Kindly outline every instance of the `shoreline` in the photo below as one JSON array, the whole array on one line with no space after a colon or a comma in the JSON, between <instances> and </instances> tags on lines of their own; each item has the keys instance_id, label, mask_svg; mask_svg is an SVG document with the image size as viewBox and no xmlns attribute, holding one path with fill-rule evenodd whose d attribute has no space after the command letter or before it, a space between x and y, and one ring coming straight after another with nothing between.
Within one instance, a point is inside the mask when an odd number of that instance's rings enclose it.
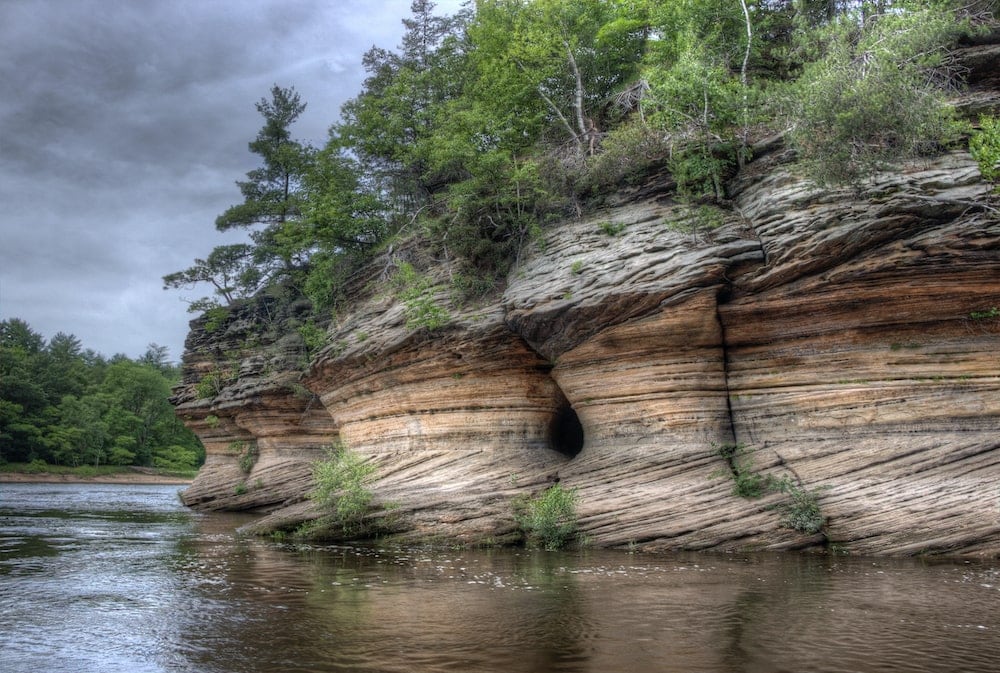
<instances>
[{"instance_id":1,"label":"shoreline","mask_svg":"<svg viewBox=\"0 0 1000 673\"><path fill-rule=\"evenodd\" d=\"M141 472L126 472L89 477L67 474L43 473L0 472L0 483L75 483L153 485L190 485L194 478L187 478Z\"/></svg>"}]
</instances>

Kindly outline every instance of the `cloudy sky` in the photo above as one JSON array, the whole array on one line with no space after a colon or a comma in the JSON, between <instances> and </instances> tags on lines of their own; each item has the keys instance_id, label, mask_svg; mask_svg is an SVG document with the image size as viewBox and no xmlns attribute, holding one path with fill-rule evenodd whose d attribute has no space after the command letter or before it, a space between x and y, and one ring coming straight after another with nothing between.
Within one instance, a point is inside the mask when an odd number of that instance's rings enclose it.
<instances>
[{"instance_id":1,"label":"cloudy sky","mask_svg":"<svg viewBox=\"0 0 1000 673\"><path fill-rule=\"evenodd\" d=\"M214 231L214 218L241 198L234 181L259 164L247 148L264 121L253 107L276 84L295 87L308 107L292 129L295 138L321 145L343 102L359 92L363 76L361 57L372 44L395 49L402 34L401 19L409 15L409 0L0 0L0 319L20 318L48 339L59 331L74 334L84 345L106 355L140 356L151 342L168 347L171 360L180 360L190 314L184 301L208 294L208 288L185 292L162 290L162 275L185 268L217 246L237 239ZM454 13L461 0L438 0L438 14Z\"/></svg>"}]
</instances>

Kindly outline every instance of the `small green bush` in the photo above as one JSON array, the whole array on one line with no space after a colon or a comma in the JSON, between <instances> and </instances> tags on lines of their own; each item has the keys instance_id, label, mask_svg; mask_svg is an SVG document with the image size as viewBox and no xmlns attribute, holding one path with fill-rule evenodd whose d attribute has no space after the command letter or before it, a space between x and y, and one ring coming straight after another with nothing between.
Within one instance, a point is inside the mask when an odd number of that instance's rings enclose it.
<instances>
[{"instance_id":1,"label":"small green bush","mask_svg":"<svg viewBox=\"0 0 1000 673\"><path fill-rule=\"evenodd\" d=\"M981 311L974 311L970 313L970 318L977 321L982 321L994 319L1000 317L1000 310L996 307L989 307L991 308Z\"/></svg>"},{"instance_id":2,"label":"small green bush","mask_svg":"<svg viewBox=\"0 0 1000 673\"><path fill-rule=\"evenodd\" d=\"M217 365L200 379L195 386L195 391L197 399L210 399L220 394L225 386L233 382L238 378L239 364L238 360L233 359L226 367Z\"/></svg>"},{"instance_id":3,"label":"small green bush","mask_svg":"<svg viewBox=\"0 0 1000 673\"><path fill-rule=\"evenodd\" d=\"M652 168L663 161L670 153L670 144L669 135L661 130L651 128L644 123L636 121L625 123L611 130L602 141L600 152L588 160L583 181L585 187L590 187L597 191L608 190L623 184L638 184L645 178L645 174Z\"/></svg>"},{"instance_id":4,"label":"small green bush","mask_svg":"<svg viewBox=\"0 0 1000 673\"><path fill-rule=\"evenodd\" d=\"M826 522L819 504L820 489L805 490L788 476L777 478L771 475L764 475L754 471L749 450L741 444L727 444L718 448L717 452L726 462L734 485L733 494L748 499L757 499L769 494L780 493L787 495L787 500L768 507L781 513L780 526L810 535L822 532Z\"/></svg>"},{"instance_id":5,"label":"small green bush","mask_svg":"<svg viewBox=\"0 0 1000 673\"><path fill-rule=\"evenodd\" d=\"M27 464L23 469L24 472L30 474L37 474L49 472L49 466L45 460L39 459L34 459Z\"/></svg>"},{"instance_id":6,"label":"small green bush","mask_svg":"<svg viewBox=\"0 0 1000 673\"><path fill-rule=\"evenodd\" d=\"M969 142L969 150L974 159L978 162L981 173L984 179L993 182L1000 182L1000 118L993 116L980 116L979 121L980 129L972 133Z\"/></svg>"},{"instance_id":7,"label":"small green bush","mask_svg":"<svg viewBox=\"0 0 1000 673\"><path fill-rule=\"evenodd\" d=\"M298 327L298 332L304 343L306 350L306 356L309 360L327 343L327 335L326 330L319 326L311 319L310 319Z\"/></svg>"},{"instance_id":8,"label":"small green bush","mask_svg":"<svg viewBox=\"0 0 1000 673\"><path fill-rule=\"evenodd\" d=\"M402 262L399 267L393 280L404 306L404 312L407 320L406 329L413 330L424 328L433 331L442 328L450 322L451 318L450 314L436 302L434 295L434 288L429 278L418 273L410 263Z\"/></svg>"},{"instance_id":9,"label":"small green bush","mask_svg":"<svg viewBox=\"0 0 1000 673\"><path fill-rule=\"evenodd\" d=\"M256 443L249 443L244 445L238 457L238 461L241 471L245 474L249 474L252 470L259 456L259 452Z\"/></svg>"},{"instance_id":10,"label":"small green bush","mask_svg":"<svg viewBox=\"0 0 1000 673\"><path fill-rule=\"evenodd\" d=\"M621 222L615 223L606 220L599 223L598 226L603 233L610 237L615 237L622 233L626 229L627 225Z\"/></svg>"},{"instance_id":11,"label":"small green bush","mask_svg":"<svg viewBox=\"0 0 1000 673\"><path fill-rule=\"evenodd\" d=\"M781 525L788 528L810 535L820 533L825 523L825 518L822 513L818 501L819 489L806 490L797 485L789 477L774 481L774 489L789 496L789 501L776 505L775 509L782 513Z\"/></svg>"},{"instance_id":12,"label":"small green bush","mask_svg":"<svg viewBox=\"0 0 1000 673\"><path fill-rule=\"evenodd\" d=\"M743 444L726 444L718 447L717 452L726 462L733 481L733 494L743 498L754 499L763 497L775 489L776 481L772 475L763 475L754 471L752 458L748 449Z\"/></svg>"},{"instance_id":13,"label":"small green bush","mask_svg":"<svg viewBox=\"0 0 1000 673\"><path fill-rule=\"evenodd\" d=\"M203 376L197 383L195 387L195 391L197 399L209 399L215 397L221 391L222 387L221 377L217 371L210 371Z\"/></svg>"},{"instance_id":14,"label":"small green bush","mask_svg":"<svg viewBox=\"0 0 1000 673\"><path fill-rule=\"evenodd\" d=\"M204 323L204 328L207 333L211 334L220 330L225 324L229 317L230 312L229 308L220 306L212 306L204 311L205 322Z\"/></svg>"},{"instance_id":15,"label":"small green bush","mask_svg":"<svg viewBox=\"0 0 1000 673\"><path fill-rule=\"evenodd\" d=\"M557 550L566 546L578 531L578 522L575 510L576 500L576 489L565 489L559 484L555 484L536 498L521 497L514 501L514 515L516 523L521 530L529 547L539 547L549 550Z\"/></svg>"},{"instance_id":16,"label":"small green bush","mask_svg":"<svg viewBox=\"0 0 1000 673\"><path fill-rule=\"evenodd\" d=\"M328 448L326 459L319 461L314 465L313 472L315 487L309 494L310 498L321 506L328 514L320 523L329 528L336 529L345 536L357 535L365 531L364 518L370 508L373 494L369 487L375 477L376 467L358 454L337 443Z\"/></svg>"},{"instance_id":17,"label":"small green bush","mask_svg":"<svg viewBox=\"0 0 1000 673\"><path fill-rule=\"evenodd\" d=\"M664 221L665 226L670 230L689 235L696 239L700 236L716 229L724 224L726 213L722 208L709 204L703 204L697 205L687 202L687 216L677 219L668 219Z\"/></svg>"}]
</instances>

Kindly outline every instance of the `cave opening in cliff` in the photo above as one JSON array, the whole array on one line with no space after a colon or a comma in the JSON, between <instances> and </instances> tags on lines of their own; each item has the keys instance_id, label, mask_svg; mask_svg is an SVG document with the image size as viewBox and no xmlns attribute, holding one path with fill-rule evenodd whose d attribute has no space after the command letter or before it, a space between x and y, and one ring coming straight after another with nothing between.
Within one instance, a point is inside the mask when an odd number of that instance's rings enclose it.
<instances>
[{"instance_id":1,"label":"cave opening in cliff","mask_svg":"<svg viewBox=\"0 0 1000 673\"><path fill-rule=\"evenodd\" d=\"M569 404L565 404L556 411L550 426L550 440L552 448L570 458L577 456L583 448L584 442L584 432L583 427L576 412Z\"/></svg>"}]
</instances>

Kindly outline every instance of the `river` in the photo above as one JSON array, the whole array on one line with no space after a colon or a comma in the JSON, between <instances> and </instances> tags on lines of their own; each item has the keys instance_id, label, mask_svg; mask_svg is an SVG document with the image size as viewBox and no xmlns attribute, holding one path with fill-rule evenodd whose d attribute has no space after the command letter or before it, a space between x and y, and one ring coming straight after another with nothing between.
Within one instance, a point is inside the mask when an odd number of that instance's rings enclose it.
<instances>
[{"instance_id":1,"label":"river","mask_svg":"<svg viewBox=\"0 0 1000 673\"><path fill-rule=\"evenodd\" d=\"M234 532L246 517L191 512L179 504L175 486L60 484L0 484L0 670L4 673L136 673L165 671L211 673L365 671L677 673L988 672L1000 671L1000 564L767 554L700 554L651 555L602 550L562 553L515 550L383 549L361 546L309 546L249 538Z\"/></svg>"}]
</instances>

